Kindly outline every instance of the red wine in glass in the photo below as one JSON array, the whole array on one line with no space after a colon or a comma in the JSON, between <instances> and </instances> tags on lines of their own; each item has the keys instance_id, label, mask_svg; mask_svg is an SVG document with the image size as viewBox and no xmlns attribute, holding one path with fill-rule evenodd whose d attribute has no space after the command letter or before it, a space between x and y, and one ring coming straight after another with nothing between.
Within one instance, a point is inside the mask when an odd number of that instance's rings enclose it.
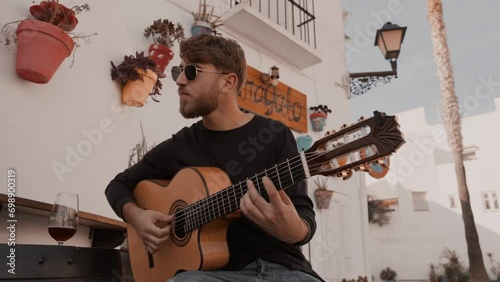
<instances>
[{"instance_id":1,"label":"red wine in glass","mask_svg":"<svg viewBox=\"0 0 500 282\"><path fill-rule=\"evenodd\" d=\"M49 220L48 229L49 235L61 245L66 241L73 237L77 230L78 224L78 195L73 193L58 193L54 204L52 210Z\"/></svg>"},{"instance_id":2,"label":"red wine in glass","mask_svg":"<svg viewBox=\"0 0 500 282\"><path fill-rule=\"evenodd\" d=\"M77 230L76 228L53 227L52 227L48 227L48 231L51 237L55 240L59 242L64 242L68 240L73 237Z\"/></svg>"}]
</instances>

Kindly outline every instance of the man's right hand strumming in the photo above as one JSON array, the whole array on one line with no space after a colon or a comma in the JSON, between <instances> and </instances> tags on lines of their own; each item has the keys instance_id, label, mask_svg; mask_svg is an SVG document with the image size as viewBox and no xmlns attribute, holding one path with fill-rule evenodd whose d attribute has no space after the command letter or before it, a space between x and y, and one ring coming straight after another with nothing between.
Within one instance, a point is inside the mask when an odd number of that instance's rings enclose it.
<instances>
[{"instance_id":1,"label":"man's right hand strumming","mask_svg":"<svg viewBox=\"0 0 500 282\"><path fill-rule=\"evenodd\" d=\"M126 222L132 225L145 246L147 252L151 254L155 253L157 251L165 244L169 237L171 229L171 224L173 220L173 216L164 214L153 210L145 210L139 207L135 203L129 202L123 206L123 215Z\"/></svg>"}]
</instances>

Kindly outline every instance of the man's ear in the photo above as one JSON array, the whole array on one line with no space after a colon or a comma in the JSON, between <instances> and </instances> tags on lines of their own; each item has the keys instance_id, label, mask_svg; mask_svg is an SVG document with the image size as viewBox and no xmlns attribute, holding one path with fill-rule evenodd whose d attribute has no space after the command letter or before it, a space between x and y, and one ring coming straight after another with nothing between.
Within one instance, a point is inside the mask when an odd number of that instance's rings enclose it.
<instances>
[{"instance_id":1,"label":"man's ear","mask_svg":"<svg viewBox=\"0 0 500 282\"><path fill-rule=\"evenodd\" d=\"M232 73L231 74L225 75L224 74L225 78L222 81L222 83L221 92L230 93L234 92L237 87L238 83L238 78L236 74Z\"/></svg>"}]
</instances>

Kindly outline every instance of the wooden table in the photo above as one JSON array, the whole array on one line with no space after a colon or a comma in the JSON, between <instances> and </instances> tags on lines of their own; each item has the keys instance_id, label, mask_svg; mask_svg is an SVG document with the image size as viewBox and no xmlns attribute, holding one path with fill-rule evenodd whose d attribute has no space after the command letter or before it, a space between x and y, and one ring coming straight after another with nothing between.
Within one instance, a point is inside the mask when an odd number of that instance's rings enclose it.
<instances>
[{"instance_id":1,"label":"wooden table","mask_svg":"<svg viewBox=\"0 0 500 282\"><path fill-rule=\"evenodd\" d=\"M114 248L122 244L126 236L126 223L124 222L94 214L83 211L79 211L79 224L90 227L92 234L92 247ZM20 213L49 218L52 208L52 204L37 201L19 197L15 197L16 213ZM8 195L0 193L0 209L6 210L8 201Z\"/></svg>"}]
</instances>

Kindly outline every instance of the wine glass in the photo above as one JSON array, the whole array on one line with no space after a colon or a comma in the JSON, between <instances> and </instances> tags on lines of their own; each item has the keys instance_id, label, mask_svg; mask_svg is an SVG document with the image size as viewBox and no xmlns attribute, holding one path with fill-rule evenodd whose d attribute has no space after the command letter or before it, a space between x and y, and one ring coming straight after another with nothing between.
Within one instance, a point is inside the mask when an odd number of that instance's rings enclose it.
<instances>
[{"instance_id":1,"label":"wine glass","mask_svg":"<svg viewBox=\"0 0 500 282\"><path fill-rule=\"evenodd\" d=\"M79 206L78 195L73 193L58 193L50 215L48 226L48 231L50 235L53 239L57 241L59 246L63 245L64 242L73 237L77 230L78 222L78 214Z\"/></svg>"}]
</instances>

